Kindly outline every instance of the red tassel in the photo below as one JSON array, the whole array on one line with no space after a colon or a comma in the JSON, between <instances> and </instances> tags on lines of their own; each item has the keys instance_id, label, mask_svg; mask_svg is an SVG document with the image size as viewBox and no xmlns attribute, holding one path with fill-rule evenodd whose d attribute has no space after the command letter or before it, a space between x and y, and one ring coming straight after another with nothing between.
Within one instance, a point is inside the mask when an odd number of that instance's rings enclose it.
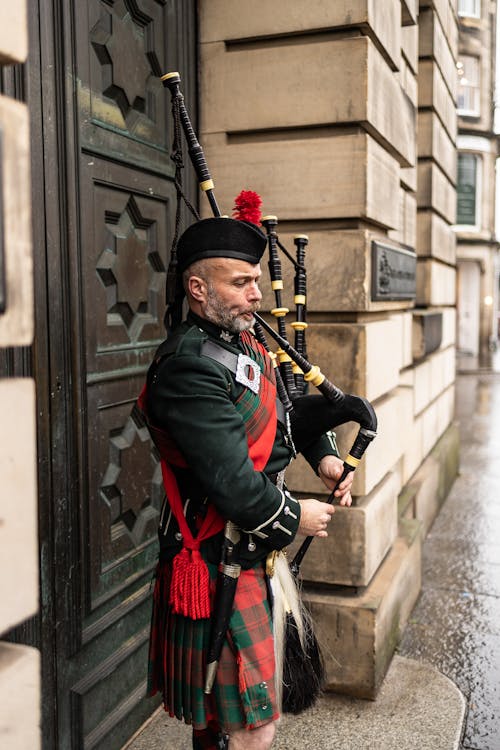
<instances>
[{"instance_id":1,"label":"red tassel","mask_svg":"<svg viewBox=\"0 0 500 750\"><path fill-rule=\"evenodd\" d=\"M260 208L262 204L262 200L259 194L250 190L242 190L235 200L235 206L233 210L233 217L238 220L243 220L260 226L261 220L261 212Z\"/></svg>"},{"instance_id":2,"label":"red tassel","mask_svg":"<svg viewBox=\"0 0 500 750\"><path fill-rule=\"evenodd\" d=\"M173 561L173 569L170 593L170 603L174 613L182 615L194 620L201 619L206 619L210 617L210 580L208 568L199 551L183 548Z\"/></svg>"}]
</instances>

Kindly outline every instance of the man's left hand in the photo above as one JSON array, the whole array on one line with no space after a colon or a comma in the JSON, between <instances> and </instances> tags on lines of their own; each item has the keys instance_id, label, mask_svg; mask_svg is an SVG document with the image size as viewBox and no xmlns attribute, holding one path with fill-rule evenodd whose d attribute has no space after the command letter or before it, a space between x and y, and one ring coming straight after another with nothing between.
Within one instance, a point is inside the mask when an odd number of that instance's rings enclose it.
<instances>
[{"instance_id":1,"label":"man's left hand","mask_svg":"<svg viewBox=\"0 0 500 750\"><path fill-rule=\"evenodd\" d=\"M318 473L323 482L328 489L332 490L342 473L344 467L343 462L340 458L331 455L327 455L322 458L318 466ZM338 489L334 492L336 498L339 498L339 504L342 506L350 506L352 502L351 492L351 488L353 480L353 472L350 472L340 485Z\"/></svg>"}]
</instances>

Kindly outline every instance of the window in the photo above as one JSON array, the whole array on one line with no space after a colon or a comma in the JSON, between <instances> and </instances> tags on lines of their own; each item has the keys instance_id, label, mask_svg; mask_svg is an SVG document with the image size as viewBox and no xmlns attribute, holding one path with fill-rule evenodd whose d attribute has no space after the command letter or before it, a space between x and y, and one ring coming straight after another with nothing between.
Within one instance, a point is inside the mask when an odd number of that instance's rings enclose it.
<instances>
[{"instance_id":1,"label":"window","mask_svg":"<svg viewBox=\"0 0 500 750\"><path fill-rule=\"evenodd\" d=\"M478 154L465 153L458 153L458 160L457 201L457 224L461 226L475 227L479 229L480 189L481 158Z\"/></svg>"},{"instance_id":2,"label":"window","mask_svg":"<svg viewBox=\"0 0 500 750\"><path fill-rule=\"evenodd\" d=\"M461 16L476 18L480 18L480 0L458 0L458 15Z\"/></svg>"},{"instance_id":3,"label":"window","mask_svg":"<svg viewBox=\"0 0 500 750\"><path fill-rule=\"evenodd\" d=\"M480 62L478 57L462 56L457 64L458 78L458 99L457 104L458 114L468 116L480 116Z\"/></svg>"}]
</instances>

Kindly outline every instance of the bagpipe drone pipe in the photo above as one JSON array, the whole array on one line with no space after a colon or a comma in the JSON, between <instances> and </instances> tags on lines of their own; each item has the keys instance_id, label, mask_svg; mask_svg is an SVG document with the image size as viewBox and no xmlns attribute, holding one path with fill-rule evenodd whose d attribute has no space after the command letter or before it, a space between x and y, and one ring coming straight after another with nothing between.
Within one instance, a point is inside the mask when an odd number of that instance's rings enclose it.
<instances>
[{"instance_id":1,"label":"bagpipe drone pipe","mask_svg":"<svg viewBox=\"0 0 500 750\"><path fill-rule=\"evenodd\" d=\"M305 356L306 306L306 282L305 251L308 241L307 235L297 235L294 240L296 251L295 259L282 245L277 234L277 217L268 216L261 219L268 236L270 277L277 305L270 313L277 319L277 332L260 314L254 313L256 339L264 345L274 362L278 395L284 406L287 423L296 451L300 453L327 431L347 422L359 423L359 430L348 455L344 460L342 473L327 501L334 503L335 492L350 472L355 470L367 448L376 435L377 419L373 407L365 398L345 393L326 378L317 365L311 364ZM276 646L278 668L282 668L283 708L285 712L298 713L313 704L321 689L322 661L310 618L300 602L295 585L290 586L290 570L297 579L300 564L313 538L307 537L296 554L289 568L283 555L275 556L269 572L282 581L281 612L278 618L276 599L272 613L277 633L276 618L285 623L284 643ZM214 185L204 155L189 118L180 89L180 74L173 71L160 78L171 95L174 128L173 159L176 167L175 182L178 199L176 222L171 261L167 278L167 327L173 327L180 321L183 290L176 269L175 246L179 231L180 215L179 205L182 197L195 217L200 218L182 192L182 147L180 141L180 130L184 132L190 158L201 189L206 195L215 218L222 216L214 192ZM226 528L218 579L205 683L205 693L211 692L223 643L231 614L239 570L238 559L239 530L229 521ZM283 283L278 249L286 255L295 267L294 297L297 313L296 320L291 324L295 334L294 347L287 339L285 318L289 310L284 306L282 297ZM280 346L276 353L270 351L266 333ZM308 384L314 385L322 395L308 395ZM243 192L238 199L245 201Z\"/></svg>"}]
</instances>

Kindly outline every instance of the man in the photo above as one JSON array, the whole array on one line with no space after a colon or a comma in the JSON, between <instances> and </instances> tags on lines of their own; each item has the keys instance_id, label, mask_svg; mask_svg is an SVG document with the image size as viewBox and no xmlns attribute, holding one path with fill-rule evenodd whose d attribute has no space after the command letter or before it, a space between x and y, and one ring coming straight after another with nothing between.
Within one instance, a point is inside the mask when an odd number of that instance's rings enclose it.
<instances>
[{"instance_id":1,"label":"man","mask_svg":"<svg viewBox=\"0 0 500 750\"><path fill-rule=\"evenodd\" d=\"M181 237L176 250L189 310L187 318L159 349L148 374L146 391L142 403L153 436L161 455L168 502L163 508L160 526L160 558L157 575L150 652L150 694L162 690L165 710L193 725L193 748L226 747L220 733L229 735L229 750L265 750L271 746L279 713L275 698L272 626L265 569L267 555L288 545L297 534L325 537L334 506L313 499L295 500L282 486L280 474L292 457L290 438L277 412L273 369L270 358L250 333L261 298L258 284L261 273L259 262L266 246L266 238L255 225L234 219L216 218L195 222ZM242 531L238 555L242 569L237 585L233 611L212 694L203 694L214 582L221 551L224 525L229 519ZM314 440L303 453L330 490L342 472L342 463L327 436ZM351 505L351 474L336 493L342 505Z\"/></svg>"}]
</instances>

